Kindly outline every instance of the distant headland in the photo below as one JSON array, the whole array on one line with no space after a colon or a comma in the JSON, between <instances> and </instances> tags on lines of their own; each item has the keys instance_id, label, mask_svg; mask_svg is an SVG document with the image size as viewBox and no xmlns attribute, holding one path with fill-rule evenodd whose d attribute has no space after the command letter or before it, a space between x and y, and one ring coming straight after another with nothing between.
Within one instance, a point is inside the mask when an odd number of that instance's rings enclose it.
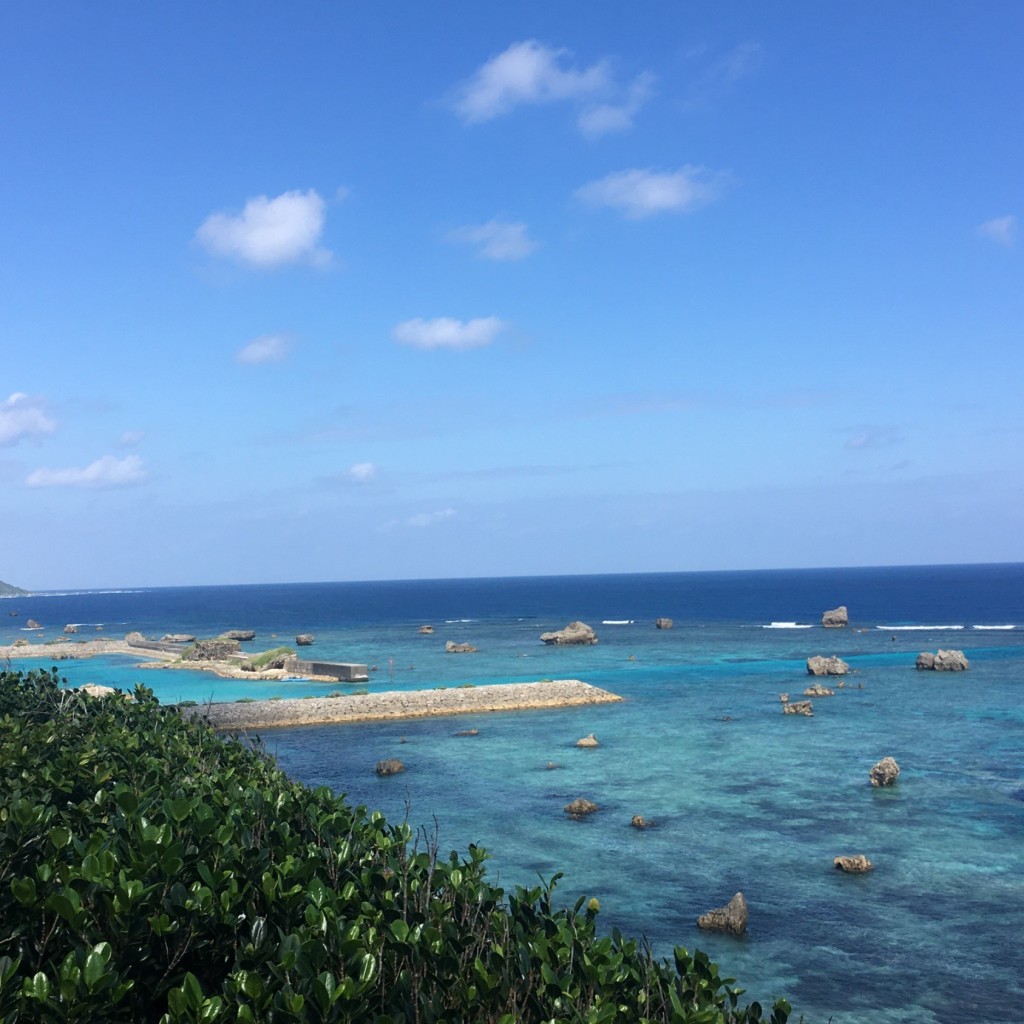
<instances>
[{"instance_id":1,"label":"distant headland","mask_svg":"<svg viewBox=\"0 0 1024 1024\"><path fill-rule=\"evenodd\" d=\"M12 585L0 580L0 597L19 597L30 596L30 592Z\"/></svg>"}]
</instances>

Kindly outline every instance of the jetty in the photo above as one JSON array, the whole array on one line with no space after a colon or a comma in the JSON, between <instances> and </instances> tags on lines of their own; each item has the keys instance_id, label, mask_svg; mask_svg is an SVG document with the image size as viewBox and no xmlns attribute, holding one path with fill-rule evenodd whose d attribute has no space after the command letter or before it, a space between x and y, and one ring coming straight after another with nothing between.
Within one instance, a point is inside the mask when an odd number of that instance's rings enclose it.
<instances>
[{"instance_id":1,"label":"jetty","mask_svg":"<svg viewBox=\"0 0 1024 1024\"><path fill-rule=\"evenodd\" d=\"M206 704L183 708L182 714L205 720L219 730L231 732L303 725L336 724L538 709L546 709L614 703L623 700L620 696L578 680L546 680L537 682L487 685L446 689L397 691L312 698Z\"/></svg>"}]
</instances>

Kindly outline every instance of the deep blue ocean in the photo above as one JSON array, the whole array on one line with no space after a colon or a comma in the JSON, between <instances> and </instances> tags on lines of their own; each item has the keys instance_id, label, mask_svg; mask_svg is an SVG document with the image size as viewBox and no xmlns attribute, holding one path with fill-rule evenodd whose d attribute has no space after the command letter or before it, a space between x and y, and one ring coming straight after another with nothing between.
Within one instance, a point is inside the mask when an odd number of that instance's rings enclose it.
<instances>
[{"instance_id":1,"label":"deep blue ocean","mask_svg":"<svg viewBox=\"0 0 1024 1024\"><path fill-rule=\"evenodd\" d=\"M565 873L556 890L568 904L582 894L600 899L603 926L648 939L660 956L676 945L703 948L762 1003L783 994L809 1024L1006 1022L1021 1019L1024 987L1024 564L176 588L43 595L0 602L0 643L41 635L23 629L29 616L43 624L42 641L59 637L66 623L80 623L80 636L186 632L209 636L230 628L255 628L254 652L293 641L297 631L316 634L315 656L372 665L369 689L424 689L552 678L579 678L624 696L620 705L413 721L265 731L265 747L295 779L326 786L397 821L407 818L444 851L480 844L491 852L491 877L506 888ZM235 682L196 672L139 670L129 658L57 663L70 683L147 684L165 701L301 696L354 688L301 682ZM834 697L814 700L814 718L782 715L778 694L799 695L809 682L804 660L811 654L840 655L855 671ZM752 911L746 937L737 940L698 931L694 918L743 890ZM577 618L596 628L601 642L588 648L545 648L538 635ZM972 667L964 674L918 672L916 654L950 647L964 650ZM903 772L892 790L872 789L867 771L886 754L896 758ZM849 877L833 869L834 855L864 853L876 864L871 874ZM603 808L585 822L567 819L562 806L581 795ZM849 628L825 631L820 614L842 603L849 608ZM406 773L380 780L373 765L389 755L405 761ZM445 640L470 641L478 654L446 655ZM601 747L578 750L574 741L593 731ZM642 832L629 827L638 812L657 825ZM659 615L674 619L671 631L653 627Z\"/></svg>"}]
</instances>

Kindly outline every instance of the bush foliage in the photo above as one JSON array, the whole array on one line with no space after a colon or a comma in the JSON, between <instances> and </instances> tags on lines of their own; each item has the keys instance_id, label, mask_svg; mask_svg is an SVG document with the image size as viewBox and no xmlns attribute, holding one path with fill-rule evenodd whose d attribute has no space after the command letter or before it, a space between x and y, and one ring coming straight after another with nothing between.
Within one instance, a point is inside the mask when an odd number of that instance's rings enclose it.
<instances>
[{"instance_id":1,"label":"bush foliage","mask_svg":"<svg viewBox=\"0 0 1024 1024\"><path fill-rule=\"evenodd\" d=\"M507 893L485 881L483 850L442 858L415 841L411 830L320 790L293 783L262 753L158 704L148 689L99 700L61 687L56 671L0 674L0 759L6 780L0 796L0 1024L26 1022L433 1022L755 1022L785 1023L790 1007L781 999L766 1017L757 1003L740 1006L740 993L703 954L676 949L673 964L655 960L644 946L617 934L599 936L595 909L555 909L551 884Z\"/></svg>"}]
</instances>

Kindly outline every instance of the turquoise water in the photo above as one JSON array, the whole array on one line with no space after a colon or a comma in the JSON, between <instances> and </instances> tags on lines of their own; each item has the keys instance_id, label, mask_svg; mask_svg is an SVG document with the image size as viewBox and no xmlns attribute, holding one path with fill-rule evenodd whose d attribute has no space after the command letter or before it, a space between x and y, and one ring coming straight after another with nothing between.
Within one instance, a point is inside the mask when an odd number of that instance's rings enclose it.
<instances>
[{"instance_id":1,"label":"turquoise water","mask_svg":"<svg viewBox=\"0 0 1024 1024\"><path fill-rule=\"evenodd\" d=\"M599 897L603 926L646 936L660 955L676 944L705 949L761 1002L784 994L807 1022L1004 1022L1020 1017L1024 955L1018 933L1024 912L1024 571L1019 566L948 570L837 570L829 574L719 574L524 583L483 581L364 590L361 605L342 587L335 606L293 589L259 618L259 593L226 594L221 605L206 587L192 596L196 619L287 634L313 625L317 656L377 665L369 689L425 688L544 678L580 678L626 697L617 705L374 724L266 731L264 744L290 774L420 827L446 851L478 843L491 851L490 874L508 887L565 872L558 889L567 903L582 895ZM229 683L202 673L142 672L118 658L59 665L72 681L146 683L165 700L301 695L349 688L303 683ZM839 654L855 669L836 697L816 699L813 719L782 715L777 694L799 695L809 681L803 664L809 654ZM748 934L739 940L697 931L695 916L726 901L741 889L752 908ZM163 594L153 591L114 611L169 631L190 627ZM538 634L579 616L595 626L602 641L593 648L545 648ZM838 593L850 599L851 629L763 629L772 619L814 623ZM922 673L913 668L918 651L961 647L972 661L966 674ZM878 791L867 784L870 766L889 754L903 769L897 787ZM866 876L846 876L832 869L834 855L866 853L876 869ZM585 821L568 820L561 807L579 795L599 803L602 811ZM377 759L400 756L408 771L382 780L372 771ZM444 640L469 640L481 649L476 655L445 655ZM39 599L35 606L61 610L49 618L69 621L74 607ZM602 743L595 751L575 748L575 740L593 731ZM654 630L654 613L674 616L675 630ZM637 812L657 824L641 833L628 824ZM418 635L420 621L434 622L434 636ZM635 619L631 625L601 625L601 618ZM254 650L279 643L261 632ZM976 630L973 625L1015 625L1013 630ZM893 630L904 625L965 627ZM453 735L473 726L476 737Z\"/></svg>"}]
</instances>

